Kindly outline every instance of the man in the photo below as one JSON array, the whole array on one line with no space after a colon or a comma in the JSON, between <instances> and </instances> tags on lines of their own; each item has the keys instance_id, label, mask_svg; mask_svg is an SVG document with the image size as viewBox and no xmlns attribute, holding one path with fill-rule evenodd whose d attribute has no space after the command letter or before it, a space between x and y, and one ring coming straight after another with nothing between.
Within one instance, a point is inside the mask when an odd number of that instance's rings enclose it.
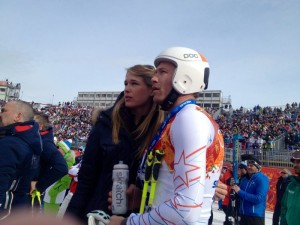
<instances>
[{"instance_id":1,"label":"man","mask_svg":"<svg viewBox=\"0 0 300 225\"><path fill-rule=\"evenodd\" d=\"M53 130L50 124L49 118L46 114L35 112L34 119L39 125L39 131L42 139L43 145L43 151L41 155L40 162L40 169L38 177L31 184L31 189L30 193L37 190L42 193L51 185L68 173L68 168L65 160L61 153L58 151L56 146L54 142Z\"/></svg>"},{"instance_id":2,"label":"man","mask_svg":"<svg viewBox=\"0 0 300 225\"><path fill-rule=\"evenodd\" d=\"M243 177L246 176L247 172L247 166L245 162L241 162L238 166L238 175L239 183L240 183Z\"/></svg>"},{"instance_id":3,"label":"man","mask_svg":"<svg viewBox=\"0 0 300 225\"><path fill-rule=\"evenodd\" d=\"M280 175L276 184L276 203L273 215L272 222L273 222L272 225L278 225L281 212L281 204L282 198L288 185L290 182L291 181L289 175L290 177L291 173L289 169L285 168L281 170Z\"/></svg>"},{"instance_id":4,"label":"man","mask_svg":"<svg viewBox=\"0 0 300 225\"><path fill-rule=\"evenodd\" d=\"M300 198L300 150L296 150L292 155L291 161L294 165L294 168L296 176L290 176L291 181L287 187L282 199L281 204L280 225L298 225L300 220L300 210L299 206Z\"/></svg>"},{"instance_id":5,"label":"man","mask_svg":"<svg viewBox=\"0 0 300 225\"><path fill-rule=\"evenodd\" d=\"M153 170L150 191L149 202L145 202L146 208L144 214L133 214L127 219L112 215L109 225L130 224L207 224L211 213L211 205L216 185L219 179L224 153L223 144L223 138L215 121L202 109L196 105L195 96L207 88L209 75L209 67L205 58L197 52L191 49L179 47L174 47L164 51L156 58L154 63L157 68L156 75L152 78L153 86L153 95L154 101L160 104L162 109L170 113L159 130L159 134L155 137L148 149L148 156L144 158L138 176L142 180L146 171ZM152 164L148 162L152 154L154 160ZM143 198L140 211L144 210ZM155 170L159 168L159 176Z\"/></svg>"},{"instance_id":6,"label":"man","mask_svg":"<svg viewBox=\"0 0 300 225\"><path fill-rule=\"evenodd\" d=\"M30 187L31 178L38 168L39 158L42 151L42 145L40 136L38 130L38 124L33 121L34 114L31 105L23 101L10 101L2 107L0 116L1 124L0 131L1 135L0 140L0 215L0 221L7 217L11 213L11 208L22 207L26 206L28 201L27 197Z\"/></svg>"},{"instance_id":7,"label":"man","mask_svg":"<svg viewBox=\"0 0 300 225\"><path fill-rule=\"evenodd\" d=\"M242 161L247 160L247 174L241 181L240 186L235 185L232 187L237 194L240 201L240 210L239 208L241 218L240 225L265 225L265 215L267 195L269 187L269 181L268 177L261 172L261 162L252 155L246 155L246 154L242 156Z\"/></svg>"}]
</instances>

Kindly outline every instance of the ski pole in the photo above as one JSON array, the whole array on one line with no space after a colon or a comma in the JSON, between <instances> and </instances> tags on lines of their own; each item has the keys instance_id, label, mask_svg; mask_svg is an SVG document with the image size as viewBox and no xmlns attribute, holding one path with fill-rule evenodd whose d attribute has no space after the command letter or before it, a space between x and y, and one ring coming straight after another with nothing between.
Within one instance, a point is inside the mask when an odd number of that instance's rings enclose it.
<instances>
[{"instance_id":1,"label":"ski pole","mask_svg":"<svg viewBox=\"0 0 300 225\"><path fill-rule=\"evenodd\" d=\"M155 150L155 156L152 168L151 186L150 193L149 202L148 206L149 204L151 206L153 203L156 187L157 182L160 168L161 166L162 159L164 154L164 151L162 150Z\"/></svg>"},{"instance_id":2,"label":"ski pole","mask_svg":"<svg viewBox=\"0 0 300 225\"><path fill-rule=\"evenodd\" d=\"M153 162L153 155L152 151L148 154L146 162L145 175L143 189L141 202L140 209L139 213L142 214L144 212L146 199L147 195L148 187L151 175Z\"/></svg>"}]
</instances>

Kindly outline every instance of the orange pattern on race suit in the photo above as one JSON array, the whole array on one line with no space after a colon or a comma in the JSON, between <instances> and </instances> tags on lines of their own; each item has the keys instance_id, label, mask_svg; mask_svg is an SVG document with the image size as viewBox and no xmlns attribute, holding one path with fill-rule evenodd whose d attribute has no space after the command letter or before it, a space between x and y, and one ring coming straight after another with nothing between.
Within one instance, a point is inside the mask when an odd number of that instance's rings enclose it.
<instances>
[{"instance_id":1,"label":"orange pattern on race suit","mask_svg":"<svg viewBox=\"0 0 300 225\"><path fill-rule=\"evenodd\" d=\"M196 109L200 111L206 115L210 120L214 127L216 135L211 146L207 148L206 159L206 171L213 171L216 165L220 168L222 167L224 155L224 141L222 133L220 132L218 124L216 123L210 114L205 111L205 110L198 106L196 106Z\"/></svg>"},{"instance_id":2,"label":"orange pattern on race suit","mask_svg":"<svg viewBox=\"0 0 300 225\"><path fill-rule=\"evenodd\" d=\"M216 123L210 114L205 111L205 110L198 106L196 106L196 109L200 111L206 115L212 123L214 127L216 135L211 145L207 148L206 159L206 170L207 172L214 171L215 167L221 168L223 163L224 153L224 142L222 133L220 132L218 124ZM174 149L171 143L170 137L169 132L170 134L170 128L175 117L173 117L169 122L161 136L161 138L155 146L156 149L164 150L165 151L164 160L168 166L170 171L174 171Z\"/></svg>"},{"instance_id":3,"label":"orange pattern on race suit","mask_svg":"<svg viewBox=\"0 0 300 225\"><path fill-rule=\"evenodd\" d=\"M175 117L173 117L169 122L166 127L161 136L161 138L155 146L155 148L160 150L164 150L165 153L163 158L167 165L171 173L174 169L174 149L172 146L169 133L170 132L170 128Z\"/></svg>"},{"instance_id":4,"label":"orange pattern on race suit","mask_svg":"<svg viewBox=\"0 0 300 225\"><path fill-rule=\"evenodd\" d=\"M199 107L193 104L189 104L184 107L169 121L164 130L160 135L160 139L155 145L153 150L162 150L165 152L161 166L157 182L152 183L155 189L149 190L150 195L154 193L153 201L145 214L131 214L127 222L129 225L156 224L202 224L206 224L211 214L211 204L222 166L224 151L223 138L215 121L203 110Z\"/></svg>"}]
</instances>

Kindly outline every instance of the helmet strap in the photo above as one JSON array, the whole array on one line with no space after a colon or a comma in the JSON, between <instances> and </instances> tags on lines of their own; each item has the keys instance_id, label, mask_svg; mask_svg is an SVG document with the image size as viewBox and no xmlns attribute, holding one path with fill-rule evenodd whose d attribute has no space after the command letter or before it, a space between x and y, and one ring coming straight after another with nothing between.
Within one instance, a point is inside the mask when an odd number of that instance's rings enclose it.
<instances>
[{"instance_id":1,"label":"helmet strap","mask_svg":"<svg viewBox=\"0 0 300 225\"><path fill-rule=\"evenodd\" d=\"M173 88L172 89L168 95L164 100L161 105L160 104L162 110L166 111L170 110L176 101L180 94Z\"/></svg>"}]
</instances>

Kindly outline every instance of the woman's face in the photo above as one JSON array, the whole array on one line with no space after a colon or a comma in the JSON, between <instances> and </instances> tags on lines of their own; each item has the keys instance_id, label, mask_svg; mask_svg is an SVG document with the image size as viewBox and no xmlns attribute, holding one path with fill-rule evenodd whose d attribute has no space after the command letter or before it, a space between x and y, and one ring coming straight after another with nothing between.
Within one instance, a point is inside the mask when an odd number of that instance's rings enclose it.
<instances>
[{"instance_id":1,"label":"woman's face","mask_svg":"<svg viewBox=\"0 0 300 225\"><path fill-rule=\"evenodd\" d=\"M127 71L126 77L124 83L125 87L124 96L125 102L125 106L133 110L145 111L148 110L150 105L152 101L152 87L147 86L142 77L140 76L133 75L132 73L128 72Z\"/></svg>"}]
</instances>

